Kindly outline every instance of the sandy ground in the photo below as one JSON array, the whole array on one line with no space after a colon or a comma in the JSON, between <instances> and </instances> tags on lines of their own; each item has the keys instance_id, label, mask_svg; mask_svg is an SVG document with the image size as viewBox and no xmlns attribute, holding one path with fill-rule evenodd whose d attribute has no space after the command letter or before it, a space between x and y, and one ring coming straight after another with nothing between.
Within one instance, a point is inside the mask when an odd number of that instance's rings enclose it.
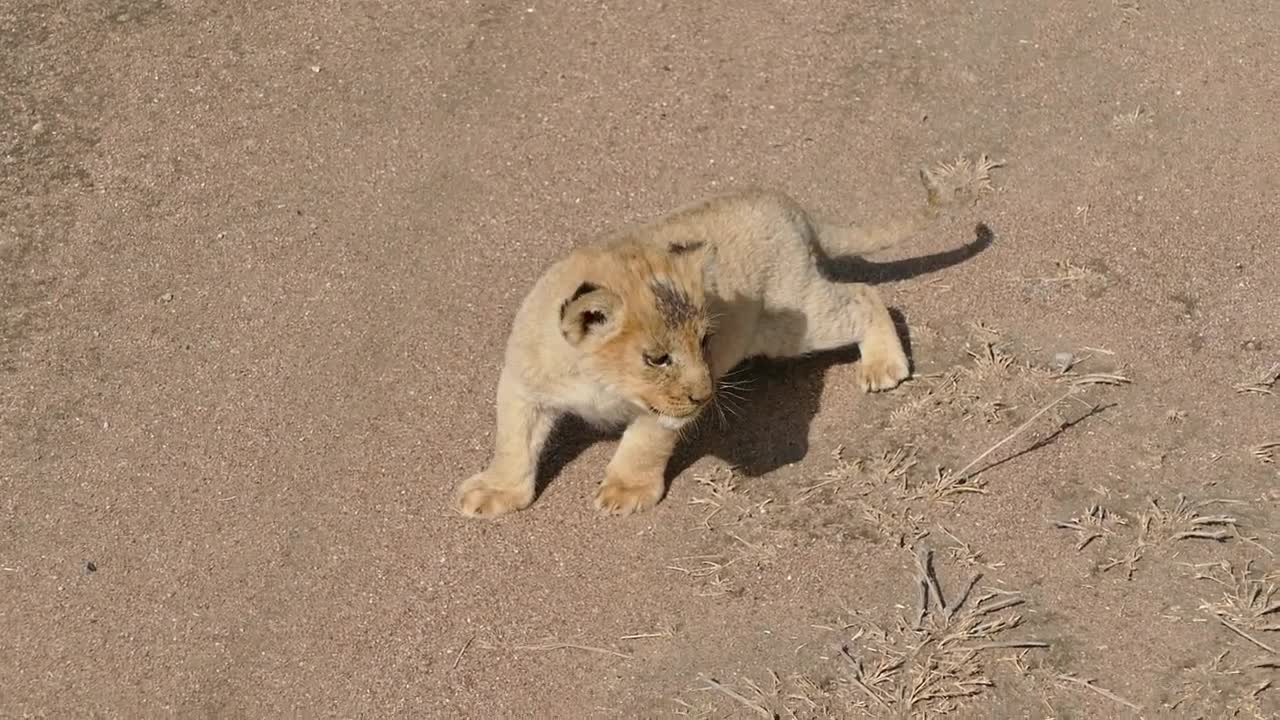
<instances>
[{"instance_id":1,"label":"sandy ground","mask_svg":"<svg viewBox=\"0 0 1280 720\"><path fill-rule=\"evenodd\" d=\"M1280 545L1280 406L1280 254L1276 242L1280 14L1267 2L652 2L213 2L100 0L0 5L0 716L9 717L415 717L464 718L797 717L1161 718L1278 717ZM568 430L557 442L553 477L533 508L493 524L460 518L449 507L454 483L483 466L491 443L491 401L511 312L539 271L576 242L723 188L765 183L850 220L876 219L915 199L917 166L985 152L1004 161L993 196L868 269L905 320L919 377L883 397L858 393L849 353L752 370L752 386L731 429L710 427L688 448L665 503L623 521L596 516L589 499L615 442ZM945 253L973 241L979 221L993 234L981 253Z\"/></svg>"}]
</instances>

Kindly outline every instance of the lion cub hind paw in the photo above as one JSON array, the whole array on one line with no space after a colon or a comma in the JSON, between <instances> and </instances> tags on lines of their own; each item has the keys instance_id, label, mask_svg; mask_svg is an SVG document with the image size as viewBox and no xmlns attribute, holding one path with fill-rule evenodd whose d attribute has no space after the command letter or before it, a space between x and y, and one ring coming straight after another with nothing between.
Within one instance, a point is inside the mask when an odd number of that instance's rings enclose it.
<instances>
[{"instance_id":1,"label":"lion cub hind paw","mask_svg":"<svg viewBox=\"0 0 1280 720\"><path fill-rule=\"evenodd\" d=\"M635 484L616 481L606 479L598 488L595 497L595 508L608 515L625 516L652 508L657 504L663 495L664 485L662 481Z\"/></svg>"},{"instance_id":2,"label":"lion cub hind paw","mask_svg":"<svg viewBox=\"0 0 1280 720\"><path fill-rule=\"evenodd\" d=\"M462 484L458 492L456 503L458 510L468 517L493 518L526 508L532 501L531 494L520 489L506 488L493 485L489 478L482 473L472 477Z\"/></svg>"},{"instance_id":3,"label":"lion cub hind paw","mask_svg":"<svg viewBox=\"0 0 1280 720\"><path fill-rule=\"evenodd\" d=\"M905 357L894 357L890 358L864 358L857 371L857 381L864 392L877 392L890 390L896 387L909 377L910 373L909 365Z\"/></svg>"}]
</instances>

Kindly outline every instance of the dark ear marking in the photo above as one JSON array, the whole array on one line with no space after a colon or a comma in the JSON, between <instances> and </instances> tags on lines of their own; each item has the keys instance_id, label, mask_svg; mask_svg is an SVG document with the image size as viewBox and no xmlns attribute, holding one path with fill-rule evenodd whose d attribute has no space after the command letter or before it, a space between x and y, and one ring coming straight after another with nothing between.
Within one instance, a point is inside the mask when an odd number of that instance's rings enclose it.
<instances>
[{"instance_id":1,"label":"dark ear marking","mask_svg":"<svg viewBox=\"0 0 1280 720\"><path fill-rule=\"evenodd\" d=\"M699 241L688 243L674 243L669 246L669 252L674 255L683 255L698 251L704 246L704 242Z\"/></svg>"},{"instance_id":2,"label":"dark ear marking","mask_svg":"<svg viewBox=\"0 0 1280 720\"><path fill-rule=\"evenodd\" d=\"M589 282L583 282L574 292L567 302L571 302L586 294L599 289L597 286Z\"/></svg>"},{"instance_id":3,"label":"dark ear marking","mask_svg":"<svg viewBox=\"0 0 1280 720\"><path fill-rule=\"evenodd\" d=\"M607 320L606 316L602 312L594 310L587 310L582 313L580 319L582 334L588 333L593 326L603 323Z\"/></svg>"},{"instance_id":4,"label":"dark ear marking","mask_svg":"<svg viewBox=\"0 0 1280 720\"><path fill-rule=\"evenodd\" d=\"M608 331L613 324L614 315L620 306L621 302L617 295L611 291L588 282L583 282L570 297L563 301L560 307L560 327L562 335L572 344L577 345L590 335Z\"/></svg>"},{"instance_id":5,"label":"dark ear marking","mask_svg":"<svg viewBox=\"0 0 1280 720\"><path fill-rule=\"evenodd\" d=\"M563 301L560 307L560 317L563 322L566 311L570 304L584 295L599 289L597 286L589 282L582 282L570 297Z\"/></svg>"}]
</instances>

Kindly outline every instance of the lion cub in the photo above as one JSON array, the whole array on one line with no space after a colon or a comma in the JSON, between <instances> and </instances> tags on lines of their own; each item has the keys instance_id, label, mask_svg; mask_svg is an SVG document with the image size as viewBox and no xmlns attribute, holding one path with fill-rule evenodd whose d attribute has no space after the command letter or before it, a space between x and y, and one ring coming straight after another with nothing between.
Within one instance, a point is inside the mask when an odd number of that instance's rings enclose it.
<instances>
[{"instance_id":1,"label":"lion cub","mask_svg":"<svg viewBox=\"0 0 1280 720\"><path fill-rule=\"evenodd\" d=\"M920 175L929 195L926 208L909 218L872 229L821 222L783 193L750 191L707 199L652 222L622 231L598 244L577 248L542 274L517 311L497 389L495 449L488 467L459 485L457 507L469 516L493 517L527 507L533 500L539 455L557 416L571 413L599 426L626 426L595 496L595 506L606 513L623 515L653 507L665 492L665 469L681 432L714 401L718 381L741 361L754 356L784 358L856 344L860 350L859 381L865 392L892 389L909 376L909 363L889 312L873 286L832 282L821 272L821 261L838 255L866 253L886 248L921 229L965 187L941 187L940 180L968 169L967 190L989 188L988 171L996 165L983 158L973 167L964 162Z\"/></svg>"}]
</instances>

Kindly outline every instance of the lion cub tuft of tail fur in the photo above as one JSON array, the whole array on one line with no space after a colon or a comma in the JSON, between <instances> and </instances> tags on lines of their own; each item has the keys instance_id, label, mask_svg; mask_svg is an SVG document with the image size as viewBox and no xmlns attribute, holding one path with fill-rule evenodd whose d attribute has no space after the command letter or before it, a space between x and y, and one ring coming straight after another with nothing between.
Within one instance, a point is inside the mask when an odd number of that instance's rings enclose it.
<instances>
[{"instance_id":1,"label":"lion cub tuft of tail fur","mask_svg":"<svg viewBox=\"0 0 1280 720\"><path fill-rule=\"evenodd\" d=\"M456 498L458 509L468 516L494 517L527 507L534 499L538 459L556 418L571 413L601 427L626 427L594 498L598 510L621 516L654 507L664 494L666 466L681 432L715 401L718 380L749 357L787 358L857 344L860 350L859 382L865 392L893 389L910 375L909 363L887 307L871 285L832 282L820 270L820 259L873 252L892 246L924 228L955 198L990 188L988 171L997 166L984 158L974 165L963 161L920 173L929 202L910 216L872 228L822 222L781 192L749 191L709 198L572 252L549 268L537 281L516 312L497 389L495 448L487 468L461 483Z\"/></svg>"}]
</instances>

